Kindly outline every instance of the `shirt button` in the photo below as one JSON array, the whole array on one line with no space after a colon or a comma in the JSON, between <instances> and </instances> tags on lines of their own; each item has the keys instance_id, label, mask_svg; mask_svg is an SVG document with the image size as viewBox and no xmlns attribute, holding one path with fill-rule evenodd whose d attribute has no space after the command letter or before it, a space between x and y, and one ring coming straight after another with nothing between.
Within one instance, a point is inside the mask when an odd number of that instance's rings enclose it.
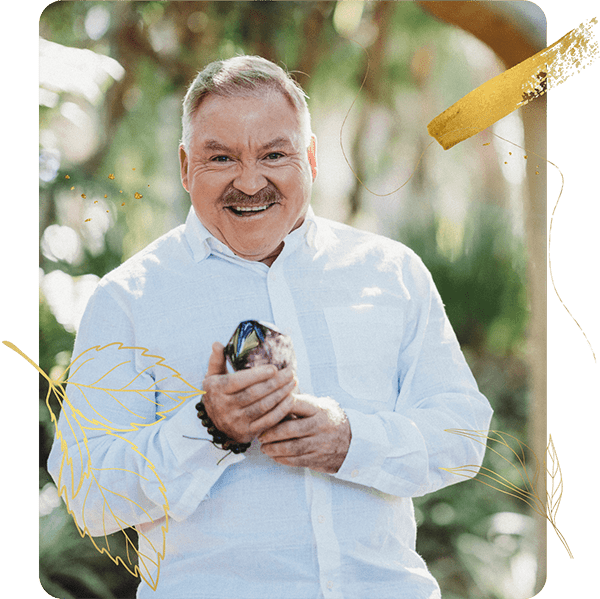
<instances>
[{"instance_id":1,"label":"shirt button","mask_svg":"<svg viewBox=\"0 0 600 599\"><path fill-rule=\"evenodd\" d=\"M354 478L355 478L359 475L359 471L358 469L354 469L351 473L351 477Z\"/></svg>"},{"instance_id":2,"label":"shirt button","mask_svg":"<svg viewBox=\"0 0 600 599\"><path fill-rule=\"evenodd\" d=\"M333 587L333 583L332 581L328 581L327 583L327 587L328 589L332 589Z\"/></svg>"},{"instance_id":3,"label":"shirt button","mask_svg":"<svg viewBox=\"0 0 600 599\"><path fill-rule=\"evenodd\" d=\"M319 523L323 523L325 521L325 517L323 515L319 515L318 519Z\"/></svg>"}]
</instances>

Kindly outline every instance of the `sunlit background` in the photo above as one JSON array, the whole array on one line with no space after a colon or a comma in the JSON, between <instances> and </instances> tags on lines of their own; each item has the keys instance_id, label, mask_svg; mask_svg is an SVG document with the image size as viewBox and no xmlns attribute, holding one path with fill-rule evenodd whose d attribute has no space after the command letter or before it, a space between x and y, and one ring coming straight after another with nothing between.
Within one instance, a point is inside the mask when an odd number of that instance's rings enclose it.
<instances>
[{"instance_id":1,"label":"sunlit background","mask_svg":"<svg viewBox=\"0 0 600 599\"><path fill-rule=\"evenodd\" d=\"M532 208L530 180L539 166L524 156L527 126L518 110L482 133L445 152L427 133L427 123L462 96L507 68L496 52L469 32L438 19L413 2L75 2L50 4L40 19L40 367L56 379L69 364L74 337L86 304L100 277L186 218L190 200L179 182L178 152L181 100L194 74L212 60L245 53L262 55L288 68L308 93L314 131L318 139L319 174L313 193L315 213L398 239L416 250L431 270L464 351L481 388L496 410L492 426L529 443L533 419L545 417L533 399L532 382L536 362L531 359L532 273L530 219ZM418 548L441 585L444 599L523 599L534 596L542 565L539 559L540 544L531 510L523 501L471 480L415 501L419 533ZM60 598L134 597L137 581L95 551L88 539L80 539L44 467L54 432L40 389L40 578L47 592ZM518 483L517 469L489 453L485 466Z\"/></svg>"}]
</instances>

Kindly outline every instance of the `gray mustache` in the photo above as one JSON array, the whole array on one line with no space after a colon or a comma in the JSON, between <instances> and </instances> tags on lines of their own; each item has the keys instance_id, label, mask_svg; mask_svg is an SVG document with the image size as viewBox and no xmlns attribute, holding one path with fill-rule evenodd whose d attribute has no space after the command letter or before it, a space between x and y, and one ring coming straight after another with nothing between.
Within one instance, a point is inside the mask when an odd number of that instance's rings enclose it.
<instances>
[{"instance_id":1,"label":"gray mustache","mask_svg":"<svg viewBox=\"0 0 600 599\"><path fill-rule=\"evenodd\" d=\"M221 197L220 202L225 206L239 206L246 207L263 205L278 202L281 198L281 193L271 182L266 186L253 195L248 195L241 191L231 186L225 191Z\"/></svg>"}]
</instances>

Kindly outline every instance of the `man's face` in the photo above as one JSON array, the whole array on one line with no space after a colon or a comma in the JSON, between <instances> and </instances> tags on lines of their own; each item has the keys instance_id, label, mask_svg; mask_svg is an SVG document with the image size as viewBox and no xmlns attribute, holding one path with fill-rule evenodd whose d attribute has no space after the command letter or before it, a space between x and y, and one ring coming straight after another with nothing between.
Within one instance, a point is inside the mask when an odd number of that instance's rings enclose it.
<instances>
[{"instance_id":1,"label":"man's face","mask_svg":"<svg viewBox=\"0 0 600 599\"><path fill-rule=\"evenodd\" d=\"M189 148L180 147L181 174L183 186L190 194L192 204L199 219L212 235L224 243L237 255L243 258L272 264L283 247L283 239L303 222L310 200L312 184L316 175L316 150L314 136L307 150L298 115L286 98L278 91L266 91L262 97L223 97L208 95L202 102L192 120L193 129Z\"/></svg>"}]
</instances>

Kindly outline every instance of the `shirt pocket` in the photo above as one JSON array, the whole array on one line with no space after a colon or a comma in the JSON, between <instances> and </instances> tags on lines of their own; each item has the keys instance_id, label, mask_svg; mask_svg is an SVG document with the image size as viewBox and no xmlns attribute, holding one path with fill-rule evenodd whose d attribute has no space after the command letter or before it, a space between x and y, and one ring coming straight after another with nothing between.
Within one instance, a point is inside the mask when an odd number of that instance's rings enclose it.
<instances>
[{"instance_id":1,"label":"shirt pocket","mask_svg":"<svg viewBox=\"0 0 600 599\"><path fill-rule=\"evenodd\" d=\"M370 304L362 304L357 306L324 308L324 313L334 350L336 361L339 386L355 398L385 403L396 399L398 392L398 382L397 363L402 331L402 316L399 309L387 306L378 306Z\"/></svg>"}]
</instances>

